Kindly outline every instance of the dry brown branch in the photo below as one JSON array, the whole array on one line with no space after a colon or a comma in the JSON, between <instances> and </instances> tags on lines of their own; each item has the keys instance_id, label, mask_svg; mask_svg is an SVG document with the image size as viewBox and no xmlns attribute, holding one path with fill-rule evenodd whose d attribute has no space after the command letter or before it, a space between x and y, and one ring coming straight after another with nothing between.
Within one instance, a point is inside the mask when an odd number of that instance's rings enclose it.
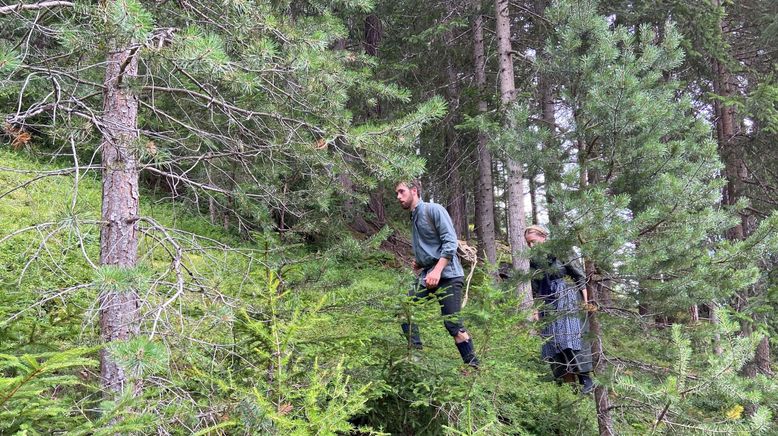
<instances>
[{"instance_id":1,"label":"dry brown branch","mask_svg":"<svg viewBox=\"0 0 778 436\"><path fill-rule=\"evenodd\" d=\"M15 12L19 12L25 10L38 10L56 7L73 7L75 2L65 1L53 0L51 1L44 1L37 3L21 3L13 5L0 6L0 14L5 15Z\"/></svg>"}]
</instances>

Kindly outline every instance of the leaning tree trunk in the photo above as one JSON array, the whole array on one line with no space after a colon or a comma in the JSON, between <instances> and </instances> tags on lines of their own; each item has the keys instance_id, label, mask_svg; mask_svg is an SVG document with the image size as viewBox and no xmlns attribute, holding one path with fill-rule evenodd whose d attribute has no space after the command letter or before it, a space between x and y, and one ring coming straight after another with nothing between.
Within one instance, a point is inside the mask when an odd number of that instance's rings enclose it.
<instances>
[{"instance_id":1,"label":"leaning tree trunk","mask_svg":"<svg viewBox=\"0 0 778 436\"><path fill-rule=\"evenodd\" d=\"M511 156L507 156L506 161L507 170L508 214L508 233L512 256L512 265L515 270L525 274L529 268L529 260L524 254L527 249L523 234L526 226L525 219L523 184L523 166ZM504 110L514 103L516 97L510 37L511 32L508 0L495 0L496 30L499 59L499 83L502 109ZM532 304L531 288L527 282L522 280L518 284L517 294L523 309L529 309ZM510 121L506 121L505 127L510 128Z\"/></svg>"},{"instance_id":2,"label":"leaning tree trunk","mask_svg":"<svg viewBox=\"0 0 778 436\"><path fill-rule=\"evenodd\" d=\"M101 144L103 174L102 183L102 225L100 239L100 265L134 269L137 260L139 191L138 186L138 165L136 152L138 99L128 86L129 79L137 75L138 63L134 49L115 50L108 56L104 86L103 138ZM128 340L139 333L140 303L137 289L122 290L102 290L99 298L101 338L107 343ZM128 375L111 355L110 348L106 347L101 352L101 383L107 395L116 395L128 385Z\"/></svg>"},{"instance_id":3,"label":"leaning tree trunk","mask_svg":"<svg viewBox=\"0 0 778 436\"><path fill-rule=\"evenodd\" d=\"M494 267L496 263L496 242L494 208L494 192L492 172L492 160L491 153L488 147L488 140L485 133L479 131L478 136L477 153L478 171L477 208L478 212L475 217L478 241L487 263ZM475 80L478 90L478 112L484 115L487 111L487 101L483 98L486 85L484 38L483 34L484 20L480 10L481 2L478 0L474 3L477 8L473 25L474 49L473 47Z\"/></svg>"}]
</instances>

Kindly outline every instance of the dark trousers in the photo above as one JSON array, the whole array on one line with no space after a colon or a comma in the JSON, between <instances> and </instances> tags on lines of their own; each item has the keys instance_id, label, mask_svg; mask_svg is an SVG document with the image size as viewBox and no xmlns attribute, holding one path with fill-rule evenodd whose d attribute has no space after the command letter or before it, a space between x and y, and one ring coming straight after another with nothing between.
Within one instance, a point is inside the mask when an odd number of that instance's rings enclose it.
<instances>
[{"instance_id":1,"label":"dark trousers","mask_svg":"<svg viewBox=\"0 0 778 436\"><path fill-rule=\"evenodd\" d=\"M592 363L589 349L583 352L580 350L574 350L567 348L555 355L549 362L553 374L555 378L562 378L566 373L577 374L587 374L592 371Z\"/></svg>"},{"instance_id":2,"label":"dark trousers","mask_svg":"<svg viewBox=\"0 0 778 436\"><path fill-rule=\"evenodd\" d=\"M462 290L464 282L463 276L456 278L451 278L441 279L437 288L429 289L419 284L409 291L409 296L413 297L414 301L435 296L440 304L441 310L441 314L445 317L443 322L446 329L452 337L465 330L461 319L457 316L451 316L460 312L462 303ZM407 323L403 323L402 328L411 345L415 347L420 348L422 344L419 334L417 325L410 325Z\"/></svg>"}]
</instances>

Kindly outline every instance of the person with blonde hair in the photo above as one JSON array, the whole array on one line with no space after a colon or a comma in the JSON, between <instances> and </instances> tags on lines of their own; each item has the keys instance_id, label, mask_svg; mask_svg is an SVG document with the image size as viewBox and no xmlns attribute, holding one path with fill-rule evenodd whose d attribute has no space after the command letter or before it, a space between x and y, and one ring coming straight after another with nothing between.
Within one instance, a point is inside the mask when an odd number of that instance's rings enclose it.
<instances>
[{"instance_id":1,"label":"person with blonde hair","mask_svg":"<svg viewBox=\"0 0 778 436\"><path fill-rule=\"evenodd\" d=\"M549 253L544 259L534 256L530 263L532 275L532 287L534 298L541 301L542 305L535 319L543 320L546 324L542 327L541 336L545 339L541 351L542 359L550 364L554 377L559 379L568 374L576 374L582 387L582 393L587 394L593 390L594 384L589 374L592 370L591 351L583 336L584 324L580 317L581 306L588 305L588 298L585 285L586 281L584 274L569 262L565 263ZM524 237L530 249L547 241L549 233L544 226L532 225L525 228Z\"/></svg>"}]
</instances>

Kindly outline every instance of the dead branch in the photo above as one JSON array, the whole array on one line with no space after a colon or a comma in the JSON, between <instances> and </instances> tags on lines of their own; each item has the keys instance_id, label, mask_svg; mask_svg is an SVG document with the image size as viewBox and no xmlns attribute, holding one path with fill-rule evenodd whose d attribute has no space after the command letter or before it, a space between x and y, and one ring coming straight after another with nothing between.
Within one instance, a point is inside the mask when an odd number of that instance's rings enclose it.
<instances>
[{"instance_id":1,"label":"dead branch","mask_svg":"<svg viewBox=\"0 0 778 436\"><path fill-rule=\"evenodd\" d=\"M73 7L75 2L65 1L53 0L51 1L44 1L37 3L31 3L29 4L21 3L13 5L0 6L0 14L5 15L26 10L37 10L55 7Z\"/></svg>"}]
</instances>

